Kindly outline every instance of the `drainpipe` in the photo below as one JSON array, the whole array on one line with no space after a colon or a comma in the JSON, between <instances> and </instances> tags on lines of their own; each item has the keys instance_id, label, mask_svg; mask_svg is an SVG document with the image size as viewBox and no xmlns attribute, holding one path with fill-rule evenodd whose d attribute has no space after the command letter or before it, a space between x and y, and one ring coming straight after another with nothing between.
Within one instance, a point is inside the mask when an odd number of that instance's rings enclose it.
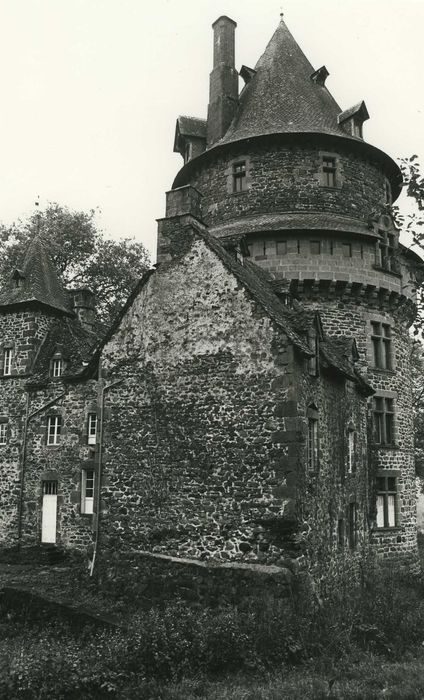
<instances>
[{"instance_id":1,"label":"drainpipe","mask_svg":"<svg viewBox=\"0 0 424 700\"><path fill-rule=\"evenodd\" d=\"M98 465L97 482L96 505L95 533L94 538L94 548L93 555L90 567L90 577L93 577L95 563L98 550L100 529L99 528L101 504L101 491L102 469L103 444L104 428L104 409L105 395L108 390L124 382L123 378L101 388L100 407L100 430L98 448ZM101 374L101 366L99 366L99 379Z\"/></svg>"},{"instance_id":2,"label":"drainpipe","mask_svg":"<svg viewBox=\"0 0 424 700\"><path fill-rule=\"evenodd\" d=\"M17 534L18 540L18 550L21 546L22 532L23 502L24 496L24 487L26 467L26 461L27 439L29 422L34 417L56 403L57 401L65 396L66 392L64 392L54 398L30 414L29 412L30 402L30 395L27 391L25 418L22 440L21 459L21 469L20 490L18 508L18 530Z\"/></svg>"}]
</instances>

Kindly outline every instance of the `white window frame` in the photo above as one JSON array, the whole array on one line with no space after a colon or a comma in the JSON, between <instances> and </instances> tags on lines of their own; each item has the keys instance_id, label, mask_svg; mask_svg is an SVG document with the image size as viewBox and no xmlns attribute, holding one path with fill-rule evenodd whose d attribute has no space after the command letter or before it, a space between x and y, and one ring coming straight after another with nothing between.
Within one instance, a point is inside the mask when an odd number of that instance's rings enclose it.
<instances>
[{"instance_id":1,"label":"white window frame","mask_svg":"<svg viewBox=\"0 0 424 700\"><path fill-rule=\"evenodd\" d=\"M5 348L4 350L3 371L4 376L9 376L11 375L12 367L12 349L10 348Z\"/></svg>"},{"instance_id":2,"label":"white window frame","mask_svg":"<svg viewBox=\"0 0 424 700\"><path fill-rule=\"evenodd\" d=\"M97 414L93 412L88 414L88 424L87 439L87 443L91 445L96 444L97 426Z\"/></svg>"},{"instance_id":3,"label":"white window frame","mask_svg":"<svg viewBox=\"0 0 424 700\"><path fill-rule=\"evenodd\" d=\"M48 416L47 435L47 445L58 445L60 442L62 423L62 418L60 415Z\"/></svg>"},{"instance_id":4,"label":"white window frame","mask_svg":"<svg viewBox=\"0 0 424 700\"><path fill-rule=\"evenodd\" d=\"M53 358L52 363L52 376L55 378L60 377L63 373L63 362L62 358Z\"/></svg>"},{"instance_id":5,"label":"white window frame","mask_svg":"<svg viewBox=\"0 0 424 700\"><path fill-rule=\"evenodd\" d=\"M0 425L0 445L4 446L5 445L7 444L7 427L8 427L6 422L1 422Z\"/></svg>"},{"instance_id":6,"label":"white window frame","mask_svg":"<svg viewBox=\"0 0 424 700\"><path fill-rule=\"evenodd\" d=\"M94 512L94 500L95 478L95 474L94 469L84 469L81 473L81 513L87 515L92 515ZM87 490L92 495L87 497Z\"/></svg>"}]
</instances>

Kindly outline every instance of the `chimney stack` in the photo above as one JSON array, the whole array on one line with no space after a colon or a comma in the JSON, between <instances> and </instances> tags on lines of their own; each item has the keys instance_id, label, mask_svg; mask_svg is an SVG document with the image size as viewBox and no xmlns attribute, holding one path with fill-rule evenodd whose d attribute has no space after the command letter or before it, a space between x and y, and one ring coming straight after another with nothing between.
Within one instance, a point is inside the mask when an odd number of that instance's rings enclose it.
<instances>
[{"instance_id":1,"label":"chimney stack","mask_svg":"<svg viewBox=\"0 0 424 700\"><path fill-rule=\"evenodd\" d=\"M235 68L235 33L236 23L227 16L221 16L213 23L214 37L213 69L210 75L210 92L207 123L207 147L211 147L224 136L235 114L238 104L238 74Z\"/></svg>"},{"instance_id":2,"label":"chimney stack","mask_svg":"<svg viewBox=\"0 0 424 700\"><path fill-rule=\"evenodd\" d=\"M94 294L89 288L81 288L79 289L71 290L71 293L73 301L73 308L82 326L87 330L92 331L95 323L95 299Z\"/></svg>"}]
</instances>

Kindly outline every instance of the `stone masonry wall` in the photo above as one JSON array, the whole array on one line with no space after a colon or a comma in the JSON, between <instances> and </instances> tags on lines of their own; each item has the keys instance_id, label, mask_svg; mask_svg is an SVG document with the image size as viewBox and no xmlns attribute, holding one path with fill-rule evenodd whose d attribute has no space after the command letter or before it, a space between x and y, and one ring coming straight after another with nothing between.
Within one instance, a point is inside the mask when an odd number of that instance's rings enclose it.
<instances>
[{"instance_id":1,"label":"stone masonry wall","mask_svg":"<svg viewBox=\"0 0 424 700\"><path fill-rule=\"evenodd\" d=\"M339 150L330 149L312 142L307 146L283 144L279 141L265 140L250 144L246 154L246 145L231 144L231 152L221 152L207 162L203 160L188 181L202 193L202 219L210 228L246 216L295 212L326 212L351 217L365 221L371 212L384 205L384 175L381 168L339 145ZM322 152L331 153L337 158L340 177L339 187L324 187L321 183ZM249 188L243 192L231 192L231 162L246 158Z\"/></svg>"},{"instance_id":2,"label":"stone masonry wall","mask_svg":"<svg viewBox=\"0 0 424 700\"><path fill-rule=\"evenodd\" d=\"M42 485L44 480L56 480L58 484L57 539L56 544L61 547L85 550L90 547L92 540L93 515L81 514L81 469L96 469L93 446L87 444L87 430L88 412L97 412L97 386L95 381L89 381L83 384L70 385L55 379L46 388L32 392L30 414L35 414L28 423L27 444L27 454L24 479L24 501L22 527L22 545L27 546L38 545L41 541L42 499ZM47 445L47 426L48 416L60 415L63 420L59 445Z\"/></svg>"}]
</instances>

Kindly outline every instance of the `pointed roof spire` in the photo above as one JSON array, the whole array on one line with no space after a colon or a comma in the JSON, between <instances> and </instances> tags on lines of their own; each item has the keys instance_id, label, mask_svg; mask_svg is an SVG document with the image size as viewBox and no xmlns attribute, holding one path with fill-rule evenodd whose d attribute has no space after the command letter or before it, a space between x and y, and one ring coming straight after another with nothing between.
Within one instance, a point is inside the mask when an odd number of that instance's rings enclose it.
<instances>
[{"instance_id":1,"label":"pointed roof spire","mask_svg":"<svg viewBox=\"0 0 424 700\"><path fill-rule=\"evenodd\" d=\"M262 56L255 67L255 73L243 90L240 96L240 106L224 137L219 143L226 143L261 135L275 133L323 133L351 138L338 122L338 116L342 111L324 84L325 67L316 71L303 53L290 32L281 16L279 25Z\"/></svg>"},{"instance_id":2,"label":"pointed roof spire","mask_svg":"<svg viewBox=\"0 0 424 700\"><path fill-rule=\"evenodd\" d=\"M12 306L19 304L38 303L72 315L70 300L61 284L54 266L46 247L38 232L30 244L24 256L20 268L14 270L9 279L0 291L0 308Z\"/></svg>"}]
</instances>

